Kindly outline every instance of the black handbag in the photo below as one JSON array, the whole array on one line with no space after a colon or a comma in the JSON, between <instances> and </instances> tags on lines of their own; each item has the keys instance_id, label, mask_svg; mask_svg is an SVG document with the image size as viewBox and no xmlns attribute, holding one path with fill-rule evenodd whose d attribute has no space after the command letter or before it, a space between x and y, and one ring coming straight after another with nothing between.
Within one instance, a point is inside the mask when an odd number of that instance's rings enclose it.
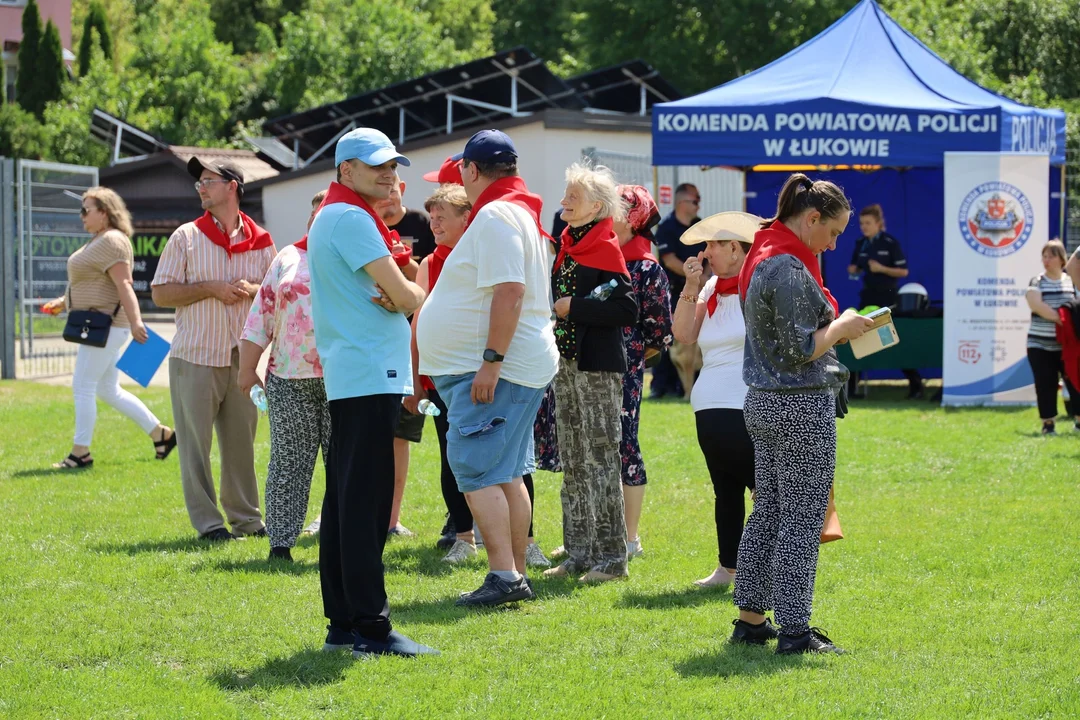
<instances>
[{"instance_id":1,"label":"black handbag","mask_svg":"<svg viewBox=\"0 0 1080 720\"><path fill-rule=\"evenodd\" d=\"M97 347L105 347L108 339L112 322L121 307L119 302L111 315L95 310L74 310L69 312L63 332L63 339L69 342ZM69 288L69 306L71 303L71 293Z\"/></svg>"}]
</instances>

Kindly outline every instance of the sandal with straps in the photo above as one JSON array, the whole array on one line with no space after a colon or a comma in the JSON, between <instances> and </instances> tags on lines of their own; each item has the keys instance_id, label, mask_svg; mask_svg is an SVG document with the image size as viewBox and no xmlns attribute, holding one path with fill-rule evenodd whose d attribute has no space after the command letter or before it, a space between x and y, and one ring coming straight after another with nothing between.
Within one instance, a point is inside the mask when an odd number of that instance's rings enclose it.
<instances>
[{"instance_id":1,"label":"sandal with straps","mask_svg":"<svg viewBox=\"0 0 1080 720\"><path fill-rule=\"evenodd\" d=\"M82 456L77 456L73 453L69 454L64 460L53 464L52 467L55 469L81 469L89 467L93 465L94 459L88 459L91 453L88 452ZM73 464L69 464L69 460Z\"/></svg>"},{"instance_id":2,"label":"sandal with straps","mask_svg":"<svg viewBox=\"0 0 1080 720\"><path fill-rule=\"evenodd\" d=\"M172 451L177 446L176 433L173 429L168 439L164 439L159 442L154 442L154 446L156 451L156 459L163 461L167 458Z\"/></svg>"}]
</instances>

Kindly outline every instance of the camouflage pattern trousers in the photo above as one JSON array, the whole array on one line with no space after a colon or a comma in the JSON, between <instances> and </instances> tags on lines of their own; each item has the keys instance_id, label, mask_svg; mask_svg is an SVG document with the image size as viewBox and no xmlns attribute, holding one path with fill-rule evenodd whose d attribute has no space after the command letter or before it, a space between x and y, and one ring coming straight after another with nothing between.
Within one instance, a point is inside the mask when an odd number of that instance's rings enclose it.
<instances>
[{"instance_id":1,"label":"camouflage pattern trousers","mask_svg":"<svg viewBox=\"0 0 1080 720\"><path fill-rule=\"evenodd\" d=\"M592 570L614 575L625 575L627 571L627 553L620 457L622 392L622 374L614 372L585 372L578 370L576 361L562 359L554 381L557 433L564 477L561 491L564 543L568 556L565 565L572 574Z\"/></svg>"}]
</instances>

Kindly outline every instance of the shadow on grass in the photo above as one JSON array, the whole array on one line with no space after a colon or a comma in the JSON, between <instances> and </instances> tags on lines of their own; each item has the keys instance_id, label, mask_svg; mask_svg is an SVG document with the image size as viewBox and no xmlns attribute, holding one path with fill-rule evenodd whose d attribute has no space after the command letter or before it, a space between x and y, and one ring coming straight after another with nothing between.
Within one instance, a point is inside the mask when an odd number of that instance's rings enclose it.
<instances>
[{"instance_id":1,"label":"shadow on grass","mask_svg":"<svg viewBox=\"0 0 1080 720\"><path fill-rule=\"evenodd\" d=\"M95 552L110 554L124 554L133 556L138 554L153 553L202 552L213 548L217 545L193 536L191 537L169 540L149 540L137 542L104 543L91 546L90 549Z\"/></svg>"},{"instance_id":2,"label":"shadow on grass","mask_svg":"<svg viewBox=\"0 0 1080 720\"><path fill-rule=\"evenodd\" d=\"M418 573L423 575L436 577L448 575L454 571L454 566L442 561L446 554L445 550L428 546L409 545L405 546L388 547L383 553L383 561L386 573ZM474 560L478 567L483 563L482 559Z\"/></svg>"},{"instance_id":3,"label":"shadow on grass","mask_svg":"<svg viewBox=\"0 0 1080 720\"><path fill-rule=\"evenodd\" d=\"M801 655L776 655L772 647L734 645L724 641L718 652L700 653L674 664L674 671L683 677L712 677L763 676L788 670L805 663L806 657Z\"/></svg>"},{"instance_id":4,"label":"shadow on grass","mask_svg":"<svg viewBox=\"0 0 1080 720\"><path fill-rule=\"evenodd\" d=\"M657 593L645 593L638 591L630 591L623 595L616 603L616 607L634 609L666 610L670 609L696 607L703 605L723 602L730 603L731 599L731 587L701 588L692 585L691 587L665 591Z\"/></svg>"},{"instance_id":5,"label":"shadow on grass","mask_svg":"<svg viewBox=\"0 0 1080 720\"><path fill-rule=\"evenodd\" d=\"M16 471L10 474L10 478L43 478L69 476L76 476L93 471L94 466L75 468L54 468L50 465L39 468L33 468Z\"/></svg>"},{"instance_id":6,"label":"shadow on grass","mask_svg":"<svg viewBox=\"0 0 1080 720\"><path fill-rule=\"evenodd\" d=\"M318 562L311 563L274 561L270 562L264 558L240 561L230 560L210 561L197 568L196 571L213 570L228 572L259 573L277 575L290 575L297 576L320 572Z\"/></svg>"},{"instance_id":7,"label":"shadow on grass","mask_svg":"<svg viewBox=\"0 0 1080 720\"><path fill-rule=\"evenodd\" d=\"M229 669L219 671L210 676L210 681L225 691L245 691L255 689L271 689L283 687L294 687L305 688L339 682L344 679L346 670L355 662L351 654L342 652L327 653L316 650L305 650L288 657L270 659L261 666L250 671Z\"/></svg>"},{"instance_id":8,"label":"shadow on grass","mask_svg":"<svg viewBox=\"0 0 1080 720\"><path fill-rule=\"evenodd\" d=\"M496 615L521 611L530 604L525 602L517 602L492 608L484 607L464 607L455 605L460 593L477 589L464 579L462 586L446 596L436 600L415 601L402 603L392 603L391 608L394 620L409 623L449 624L482 614ZM568 596L585 589L575 582L555 580L542 581L533 579L534 587L537 597L537 602Z\"/></svg>"}]
</instances>

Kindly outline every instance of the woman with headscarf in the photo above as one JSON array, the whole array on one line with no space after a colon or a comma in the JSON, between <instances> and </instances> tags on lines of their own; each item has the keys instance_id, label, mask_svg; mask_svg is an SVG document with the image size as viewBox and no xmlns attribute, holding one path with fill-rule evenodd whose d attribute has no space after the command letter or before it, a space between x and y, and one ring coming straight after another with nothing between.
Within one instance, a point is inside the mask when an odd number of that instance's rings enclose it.
<instances>
[{"instance_id":1,"label":"woman with headscarf","mask_svg":"<svg viewBox=\"0 0 1080 720\"><path fill-rule=\"evenodd\" d=\"M748 387L743 415L755 449L755 503L739 546L734 600L740 611L731 641L761 645L778 634L764 614L772 607L779 626L778 654L841 652L822 630L809 626L820 539L836 464L836 418L846 412L845 388L849 371L838 361L834 345L862 336L874 322L850 309L840 315L836 301L823 284L818 255L835 246L851 215L851 206L841 189L829 181L813 181L799 172L790 177L779 194L776 216L763 222L739 275L739 290L746 327L743 378Z\"/></svg>"},{"instance_id":2,"label":"woman with headscarf","mask_svg":"<svg viewBox=\"0 0 1080 720\"><path fill-rule=\"evenodd\" d=\"M582 573L581 582L602 582L627 576L627 550L619 448L621 437L622 379L628 368L622 329L637 323L638 307L613 223L624 216L624 207L612 175L606 168L591 168L576 164L567 169L562 217L568 222L552 272L556 342L561 357L555 381L556 421L564 478L562 493L564 544L568 556L562 564L544 573L548 576L562 577Z\"/></svg>"},{"instance_id":3,"label":"woman with headscarf","mask_svg":"<svg viewBox=\"0 0 1080 720\"><path fill-rule=\"evenodd\" d=\"M647 189L639 185L620 185L617 192L626 204L626 217L613 223L629 273L639 310L637 323L623 328L628 368L622 380L623 400L621 412L622 440L620 446L628 560L644 554L638 530L647 478L638 438L641 405L646 361L672 345L672 321L669 284L666 273L651 251L653 239L651 230L660 220L659 209Z\"/></svg>"}]
</instances>

